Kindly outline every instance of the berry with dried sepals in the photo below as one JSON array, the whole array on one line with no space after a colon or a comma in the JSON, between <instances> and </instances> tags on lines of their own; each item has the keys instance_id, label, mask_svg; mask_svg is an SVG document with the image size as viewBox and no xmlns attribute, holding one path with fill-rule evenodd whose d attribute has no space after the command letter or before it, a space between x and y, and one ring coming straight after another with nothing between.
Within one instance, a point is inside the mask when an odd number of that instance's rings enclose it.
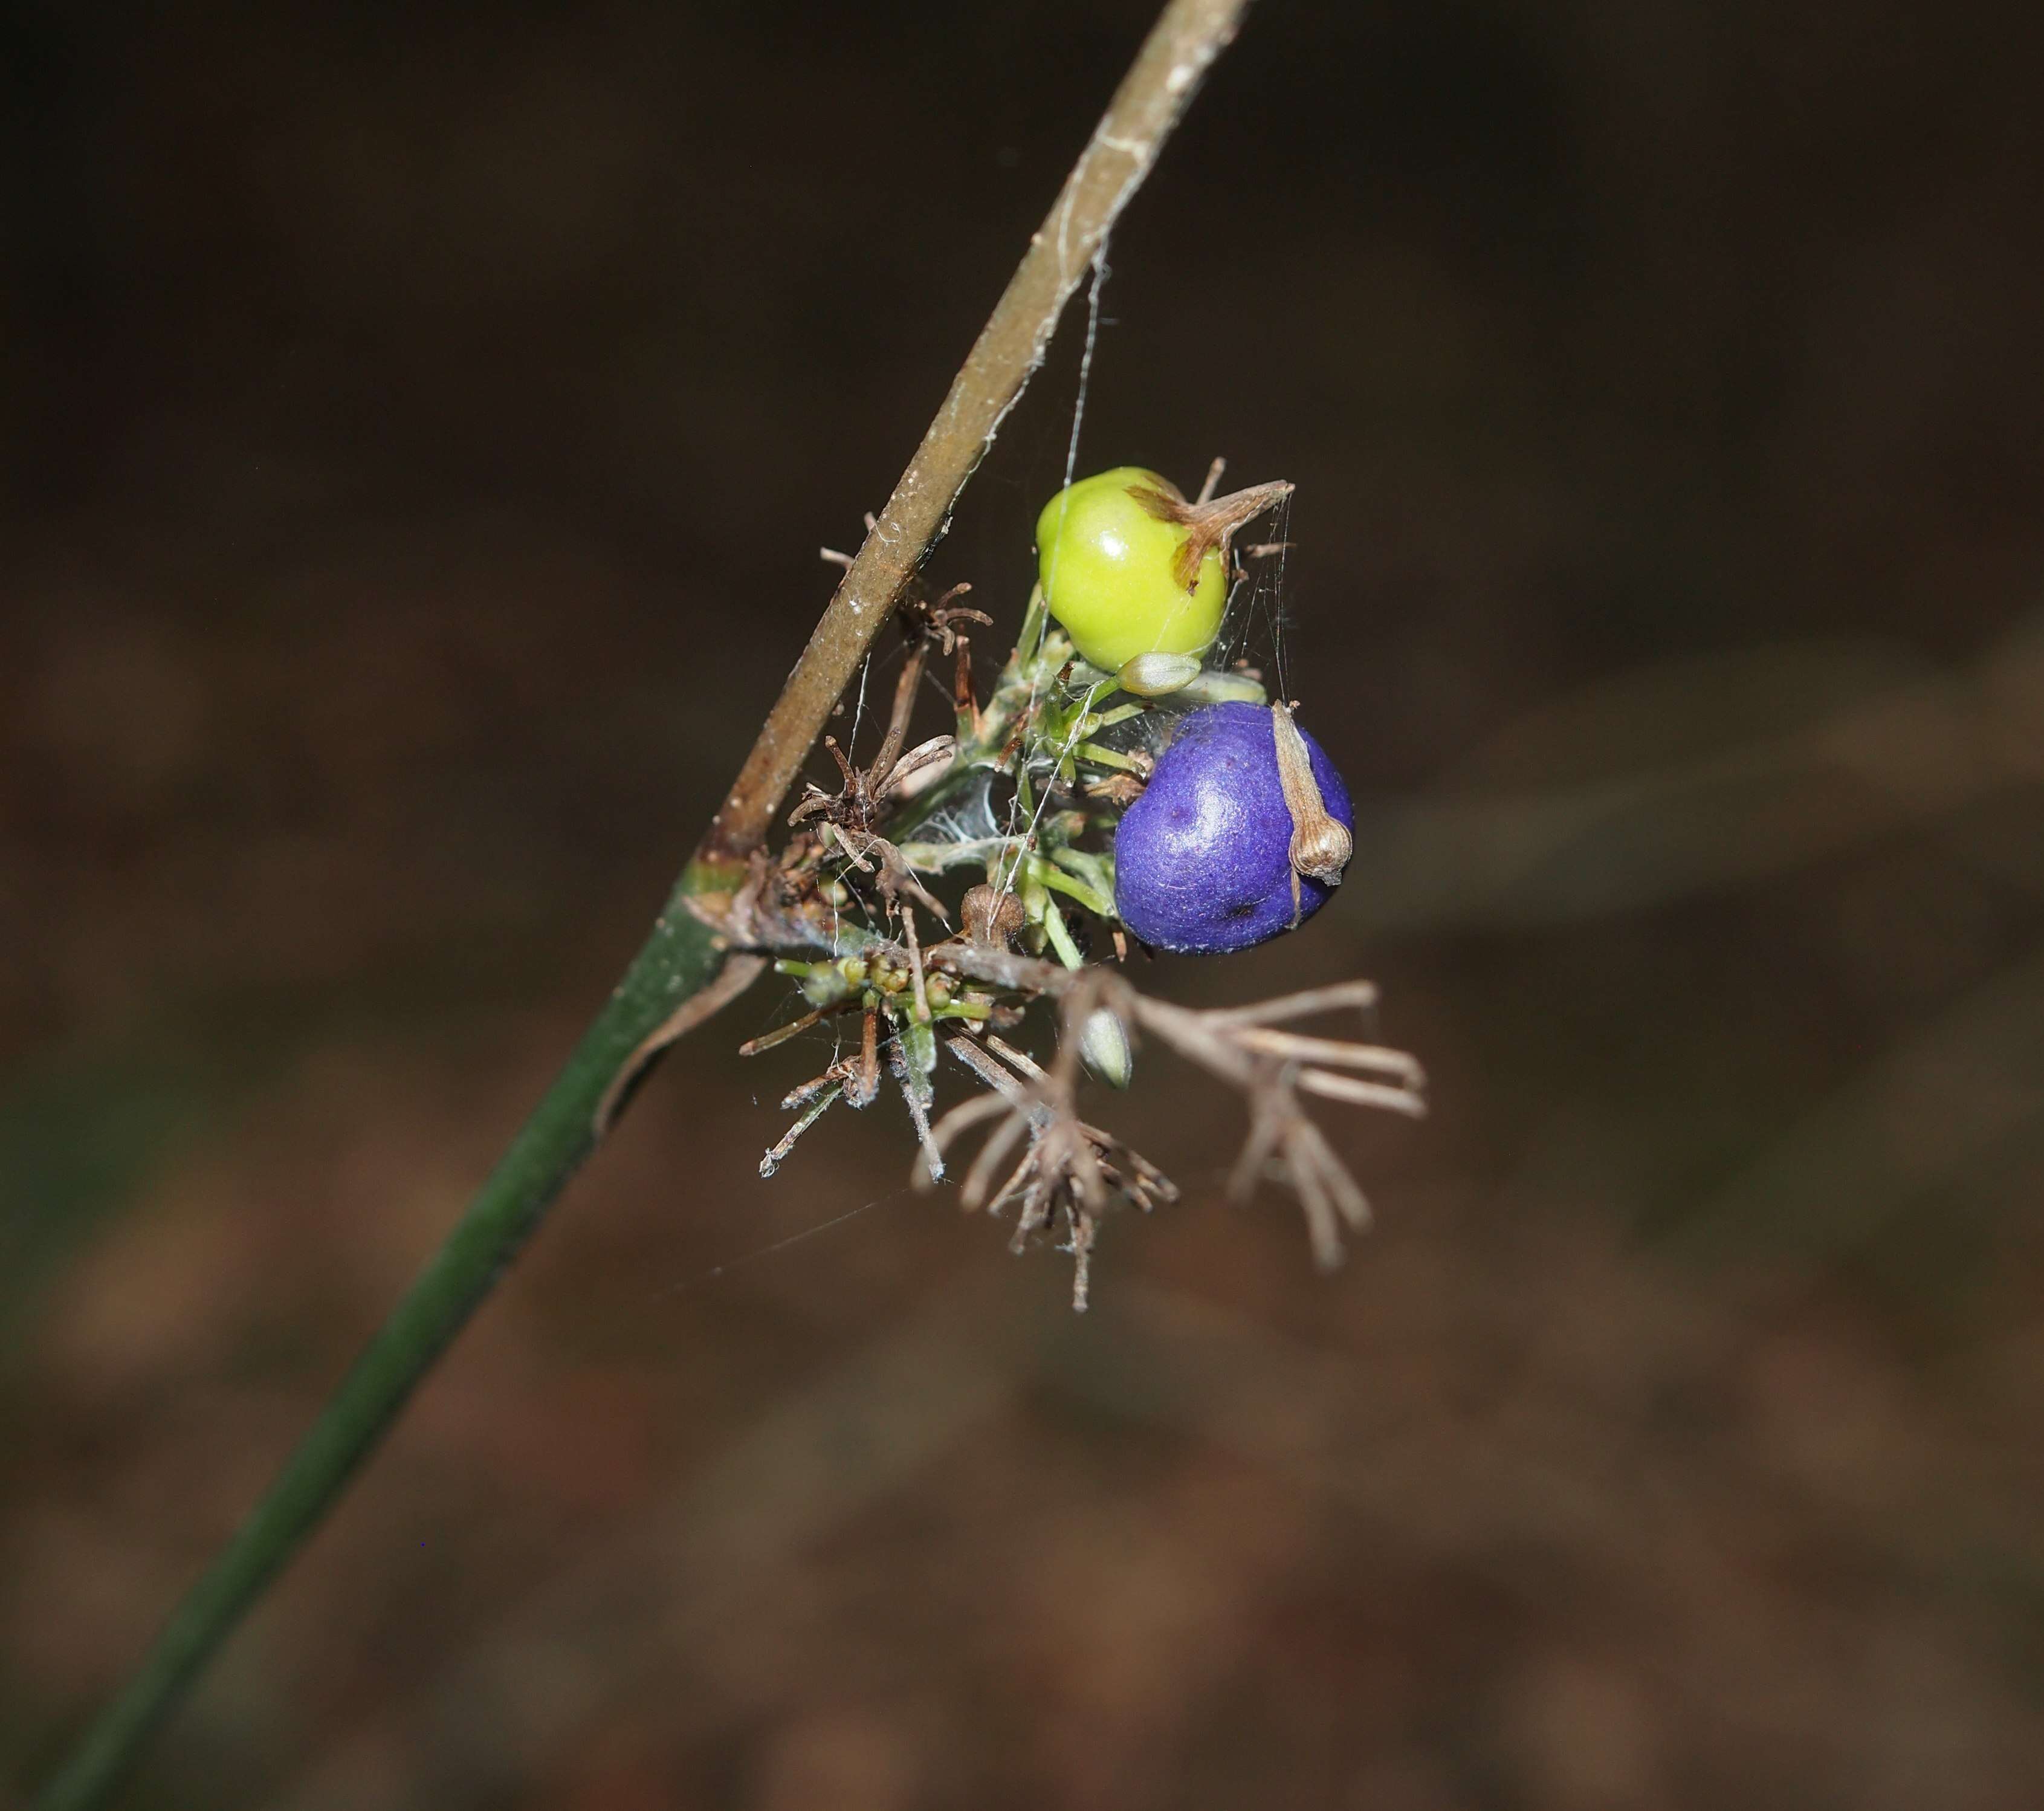
<instances>
[{"instance_id":1,"label":"berry with dried sepals","mask_svg":"<svg viewBox=\"0 0 2044 1811\"><path fill-rule=\"evenodd\" d=\"M1150 696L1185 682L1219 633L1228 599L1228 540L1237 529L1289 493L1289 483L1269 484L1224 497L1189 502L1174 485L1152 471L1132 467L1112 469L1072 484L1047 503L1036 525L1039 568L1046 604L1085 659L1106 672L1117 673L1140 657L1158 655L1190 657L1190 667L1143 671L1139 686Z\"/></svg>"},{"instance_id":2,"label":"berry with dried sepals","mask_svg":"<svg viewBox=\"0 0 2044 1811\"><path fill-rule=\"evenodd\" d=\"M1116 906L1128 929L1153 947L1184 954L1222 953L1251 948L1296 926L1323 905L1340 879L1351 845L1354 812L1346 786L1320 744L1293 723L1289 709L1231 702L1206 707L1184 717L1143 791L1121 817L1115 836Z\"/></svg>"}]
</instances>

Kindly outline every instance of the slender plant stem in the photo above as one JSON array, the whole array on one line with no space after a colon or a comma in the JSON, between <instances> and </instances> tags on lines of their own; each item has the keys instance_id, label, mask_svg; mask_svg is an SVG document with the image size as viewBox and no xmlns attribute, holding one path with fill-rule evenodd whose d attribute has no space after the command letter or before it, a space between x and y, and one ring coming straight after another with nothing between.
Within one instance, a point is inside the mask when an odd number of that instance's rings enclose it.
<instances>
[{"instance_id":1,"label":"slender plant stem","mask_svg":"<svg viewBox=\"0 0 2044 1811\"><path fill-rule=\"evenodd\" d=\"M263 1498L189 1592L118 1694L91 1723L37 1802L40 1811L83 1811L106 1804L134 1765L144 1744L339 1497L590 1152L638 1065L692 1019L689 1002L717 983L726 956L716 921L828 715L904 587L946 525L955 501L1043 355L1061 313L1215 59L1233 38L1248 0L1171 0L1136 57L789 679L741 771L647 940L560 1073L451 1233L345 1378Z\"/></svg>"},{"instance_id":2,"label":"slender plant stem","mask_svg":"<svg viewBox=\"0 0 2044 1811\"><path fill-rule=\"evenodd\" d=\"M697 853L697 861L715 867L740 863L760 841L813 741L906 583L947 524L953 506L1043 356L1061 313L1212 63L1235 37L1248 0L1171 0L1144 43L963 364L919 447L818 624Z\"/></svg>"},{"instance_id":3,"label":"slender plant stem","mask_svg":"<svg viewBox=\"0 0 2044 1811\"><path fill-rule=\"evenodd\" d=\"M328 1509L396 1419L417 1386L493 1287L594 1142L594 1114L605 1091L651 1026L714 976L721 958L716 933L684 906L663 917L533 1113L517 1135L469 1208L336 1390L268 1491L179 1605L124 1688L90 1728L38 1802L47 1811L103 1805L132 1766L142 1744Z\"/></svg>"}]
</instances>

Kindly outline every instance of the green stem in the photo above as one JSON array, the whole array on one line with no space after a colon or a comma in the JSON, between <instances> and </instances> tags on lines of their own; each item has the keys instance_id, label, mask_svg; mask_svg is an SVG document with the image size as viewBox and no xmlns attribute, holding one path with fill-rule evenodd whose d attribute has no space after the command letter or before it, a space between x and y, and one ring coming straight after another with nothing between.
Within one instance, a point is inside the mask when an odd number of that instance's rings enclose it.
<instances>
[{"instance_id":1,"label":"green stem","mask_svg":"<svg viewBox=\"0 0 2044 1811\"><path fill-rule=\"evenodd\" d=\"M1081 741L1073 751L1074 756L1113 770L1139 775L1145 772L1143 763L1129 756L1089 741Z\"/></svg>"},{"instance_id":2,"label":"green stem","mask_svg":"<svg viewBox=\"0 0 2044 1811\"><path fill-rule=\"evenodd\" d=\"M1045 897L1043 906L1042 916L1043 927L1055 952L1067 969L1076 971L1085 966L1083 956L1078 949L1055 902Z\"/></svg>"},{"instance_id":3,"label":"green stem","mask_svg":"<svg viewBox=\"0 0 2044 1811\"><path fill-rule=\"evenodd\" d=\"M1032 858L1032 876L1047 889L1060 891L1097 915L1111 920L1116 916L1111 898L1083 879L1063 871L1040 858Z\"/></svg>"},{"instance_id":4,"label":"green stem","mask_svg":"<svg viewBox=\"0 0 2044 1811\"><path fill-rule=\"evenodd\" d=\"M40 1811L78 1811L103 1803L140 1748L245 1613L298 1548L503 1272L594 1145L597 1103L644 1041L713 977L724 959L720 940L678 890L602 1009L452 1231L348 1373L265 1496L182 1602L140 1667L93 1724L38 1801Z\"/></svg>"}]
</instances>

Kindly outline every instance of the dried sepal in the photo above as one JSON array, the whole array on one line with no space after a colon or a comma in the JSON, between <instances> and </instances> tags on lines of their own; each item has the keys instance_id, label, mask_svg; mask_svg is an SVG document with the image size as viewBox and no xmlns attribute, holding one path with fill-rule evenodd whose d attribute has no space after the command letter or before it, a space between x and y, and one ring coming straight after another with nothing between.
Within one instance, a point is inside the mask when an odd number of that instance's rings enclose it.
<instances>
[{"instance_id":1,"label":"dried sepal","mask_svg":"<svg viewBox=\"0 0 2044 1811\"><path fill-rule=\"evenodd\" d=\"M956 756L956 738L948 734L935 736L903 752L928 644L919 640L898 675L889 725L874 761L865 769L855 767L833 736L824 737L824 746L840 770L841 786L835 794L811 783L789 817L790 826L798 829L817 820L816 841L820 851L835 847L859 872L877 875L879 890L891 914L905 894L947 924L949 915L907 866L893 843L879 833L878 827L891 808L939 779Z\"/></svg>"},{"instance_id":2,"label":"dried sepal","mask_svg":"<svg viewBox=\"0 0 2044 1811\"><path fill-rule=\"evenodd\" d=\"M763 1155L758 1171L763 1178L770 1178L802 1136L839 1098L840 1090L834 1084L821 1092L778 1141ZM786 1110L794 1096L782 1103Z\"/></svg>"},{"instance_id":3,"label":"dried sepal","mask_svg":"<svg viewBox=\"0 0 2044 1811\"><path fill-rule=\"evenodd\" d=\"M1305 740L1297 726L1290 706L1277 702L1270 708L1278 776L1285 801L1293 825L1289 847L1289 862L1295 875L1303 875L1330 886L1339 886L1353 854L1353 839L1348 829L1327 811Z\"/></svg>"},{"instance_id":4,"label":"dried sepal","mask_svg":"<svg viewBox=\"0 0 2044 1811\"><path fill-rule=\"evenodd\" d=\"M1277 481L1210 499L1203 490L1201 499L1189 503L1174 487L1131 486L1129 494L1151 516L1189 531L1178 556L1173 575L1181 587L1189 592L1195 587L1201 565L1209 552L1220 552L1225 568L1231 536L1248 522L1290 494L1294 486L1288 481Z\"/></svg>"}]
</instances>

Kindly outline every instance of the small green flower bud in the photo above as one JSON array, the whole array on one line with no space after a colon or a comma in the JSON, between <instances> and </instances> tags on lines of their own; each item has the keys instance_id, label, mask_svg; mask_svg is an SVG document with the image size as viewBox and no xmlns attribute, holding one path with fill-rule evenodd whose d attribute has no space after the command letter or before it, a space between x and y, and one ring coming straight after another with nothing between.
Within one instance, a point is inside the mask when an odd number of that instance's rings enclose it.
<instances>
[{"instance_id":1,"label":"small green flower bud","mask_svg":"<svg viewBox=\"0 0 2044 1811\"><path fill-rule=\"evenodd\" d=\"M1127 1031L1119 1015L1105 1006L1092 1011L1084 1024L1080 1039L1080 1055L1086 1067L1096 1078L1117 1089L1128 1087L1132 1079L1133 1056Z\"/></svg>"},{"instance_id":2,"label":"small green flower bud","mask_svg":"<svg viewBox=\"0 0 2044 1811\"><path fill-rule=\"evenodd\" d=\"M1194 655L1152 652L1137 656L1121 667L1116 678L1121 689L1138 697L1159 697L1178 692L1190 683L1201 671L1201 662Z\"/></svg>"}]
</instances>

